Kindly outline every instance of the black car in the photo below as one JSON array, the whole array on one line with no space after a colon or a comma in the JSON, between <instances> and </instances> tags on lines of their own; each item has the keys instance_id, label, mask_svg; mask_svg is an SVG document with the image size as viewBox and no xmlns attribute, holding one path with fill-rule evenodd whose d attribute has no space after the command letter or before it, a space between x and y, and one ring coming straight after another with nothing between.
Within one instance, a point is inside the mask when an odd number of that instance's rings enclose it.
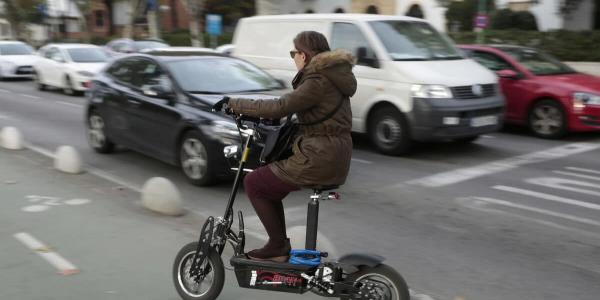
<instances>
[{"instance_id":1,"label":"black car","mask_svg":"<svg viewBox=\"0 0 600 300\"><path fill-rule=\"evenodd\" d=\"M240 140L236 126L229 117L211 111L211 106L225 95L273 99L286 88L278 81L257 67L245 61L212 52L204 55L183 56L157 52L151 55L143 54L126 56L114 61L95 77L87 94L87 123L89 142L92 148L99 153L110 153L117 144L181 167L186 177L195 185L207 185L213 183L217 178L230 176L231 172L223 154L223 148L227 145L238 144Z\"/></svg>"}]
</instances>

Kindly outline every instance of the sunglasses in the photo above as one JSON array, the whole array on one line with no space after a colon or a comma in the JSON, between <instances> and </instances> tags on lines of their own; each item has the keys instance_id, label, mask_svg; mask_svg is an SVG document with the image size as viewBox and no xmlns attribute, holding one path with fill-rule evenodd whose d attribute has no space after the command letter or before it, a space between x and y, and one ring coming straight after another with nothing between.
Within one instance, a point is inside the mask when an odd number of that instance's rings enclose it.
<instances>
[{"instance_id":1,"label":"sunglasses","mask_svg":"<svg viewBox=\"0 0 600 300\"><path fill-rule=\"evenodd\" d=\"M295 55L298 53L300 53L300 51L292 50L288 53L290 53L290 57L293 58L295 58Z\"/></svg>"}]
</instances>

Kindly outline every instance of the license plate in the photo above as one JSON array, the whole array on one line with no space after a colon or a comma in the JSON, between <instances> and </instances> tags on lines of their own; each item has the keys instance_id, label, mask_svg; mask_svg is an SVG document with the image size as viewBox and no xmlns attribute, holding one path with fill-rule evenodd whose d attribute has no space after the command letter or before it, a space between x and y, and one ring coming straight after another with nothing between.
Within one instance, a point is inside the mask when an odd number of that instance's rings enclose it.
<instances>
[{"instance_id":1,"label":"license plate","mask_svg":"<svg viewBox=\"0 0 600 300\"><path fill-rule=\"evenodd\" d=\"M478 127L494 125L498 124L498 117L496 116L484 116L482 117L476 117L471 119L471 127Z\"/></svg>"}]
</instances>

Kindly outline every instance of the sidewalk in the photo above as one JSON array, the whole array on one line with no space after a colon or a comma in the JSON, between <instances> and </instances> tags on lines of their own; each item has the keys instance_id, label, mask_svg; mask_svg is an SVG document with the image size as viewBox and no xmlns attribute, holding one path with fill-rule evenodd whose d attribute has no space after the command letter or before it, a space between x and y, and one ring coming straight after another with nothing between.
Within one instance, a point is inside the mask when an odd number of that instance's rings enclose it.
<instances>
[{"instance_id":1,"label":"sidewalk","mask_svg":"<svg viewBox=\"0 0 600 300\"><path fill-rule=\"evenodd\" d=\"M139 203L140 195L135 192L90 174L70 175L52 169L52 160L27 150L15 151L0 149L0 299L45 299L158 299L162 300L179 299L174 289L171 277L172 261L181 246L197 238L197 232L203 221L195 215L189 214L179 218L165 217L144 209ZM321 299L313 295L300 296L252 291L238 288L233 273L228 270L226 274L227 281L220 299L279 299L284 296L288 299ZM41 253L54 253L65 259L73 267L55 267L39 255ZM32 237L44 244L47 248L32 250L21 240L23 236ZM226 252L223 261L229 261Z\"/></svg>"}]
</instances>

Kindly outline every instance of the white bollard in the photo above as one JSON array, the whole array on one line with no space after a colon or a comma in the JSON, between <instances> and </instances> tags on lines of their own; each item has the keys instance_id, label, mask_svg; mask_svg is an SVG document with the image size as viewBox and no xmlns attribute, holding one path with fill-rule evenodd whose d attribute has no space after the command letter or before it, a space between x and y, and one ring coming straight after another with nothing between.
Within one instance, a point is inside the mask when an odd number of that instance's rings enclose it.
<instances>
[{"instance_id":1,"label":"white bollard","mask_svg":"<svg viewBox=\"0 0 600 300\"><path fill-rule=\"evenodd\" d=\"M18 129L14 127L4 127L0 133L0 146L7 149L14 150L19 150L23 149L23 140L22 135Z\"/></svg>"},{"instance_id":2,"label":"white bollard","mask_svg":"<svg viewBox=\"0 0 600 300\"><path fill-rule=\"evenodd\" d=\"M142 189L142 204L148 209L163 214L173 216L179 216L184 214L184 211L180 194L176 186L168 179L161 177L153 177L145 183Z\"/></svg>"},{"instance_id":3,"label":"white bollard","mask_svg":"<svg viewBox=\"0 0 600 300\"><path fill-rule=\"evenodd\" d=\"M57 148L54 160L54 168L62 172L73 174L77 174L82 172L81 161L80 155L74 147L70 146L61 146Z\"/></svg>"}]
</instances>

